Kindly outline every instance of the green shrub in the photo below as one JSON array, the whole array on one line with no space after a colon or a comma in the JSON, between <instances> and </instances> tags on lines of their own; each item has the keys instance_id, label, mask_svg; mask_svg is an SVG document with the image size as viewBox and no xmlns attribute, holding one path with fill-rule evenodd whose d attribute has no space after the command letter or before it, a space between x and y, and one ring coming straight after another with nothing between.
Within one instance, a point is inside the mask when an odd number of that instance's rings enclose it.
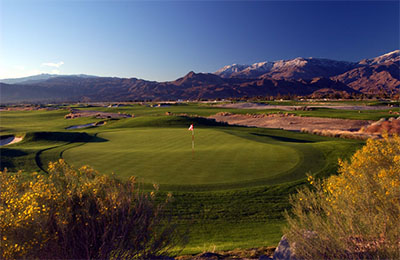
<instances>
[{"instance_id":1,"label":"green shrub","mask_svg":"<svg viewBox=\"0 0 400 260\"><path fill-rule=\"evenodd\" d=\"M296 195L291 197L292 209L291 214L286 214L288 225L284 231L289 241L294 247L295 255L302 259L400 259L400 139L397 135L392 138L386 136L381 140L368 140L366 145L354 154L350 162L340 162L339 174L322 181L315 181L310 175L309 180L312 185L312 189L306 188L302 189Z\"/></svg>"},{"instance_id":2,"label":"green shrub","mask_svg":"<svg viewBox=\"0 0 400 260\"><path fill-rule=\"evenodd\" d=\"M9 259L21 258L72 259L107 259L111 258L140 259L156 258L162 256L166 256L171 248L184 243L185 236L177 231L175 226L171 224L164 210L172 196L168 196L163 202L156 194L157 189L149 193L140 192L134 179L124 182L100 174L86 166L76 170L67 165L63 160L49 164L49 175L43 175L35 173L28 176L21 173L13 174L6 172L0 172L0 258Z\"/></svg>"}]
</instances>

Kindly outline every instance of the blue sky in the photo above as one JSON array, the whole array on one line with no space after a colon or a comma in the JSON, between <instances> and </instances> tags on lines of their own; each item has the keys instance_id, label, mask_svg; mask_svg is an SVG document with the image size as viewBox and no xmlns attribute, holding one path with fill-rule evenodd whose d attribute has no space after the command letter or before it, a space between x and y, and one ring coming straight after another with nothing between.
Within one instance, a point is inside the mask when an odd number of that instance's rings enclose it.
<instances>
[{"instance_id":1,"label":"blue sky","mask_svg":"<svg viewBox=\"0 0 400 260\"><path fill-rule=\"evenodd\" d=\"M213 72L225 65L235 63L248 64L267 60L271 61L299 57L319 57L355 61L365 58L374 57L399 48L399 1L335 1L244 1L136 1L122 0L118 1L38 0L0 0L0 78L18 77L43 73L76 74L87 74L103 76L134 77L157 81L174 80L192 70L196 72Z\"/></svg>"}]
</instances>

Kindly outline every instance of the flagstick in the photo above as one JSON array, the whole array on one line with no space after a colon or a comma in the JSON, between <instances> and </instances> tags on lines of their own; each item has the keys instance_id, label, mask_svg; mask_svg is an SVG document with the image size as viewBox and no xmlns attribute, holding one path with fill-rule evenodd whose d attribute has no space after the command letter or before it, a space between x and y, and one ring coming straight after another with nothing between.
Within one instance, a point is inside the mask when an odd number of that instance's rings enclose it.
<instances>
[{"instance_id":1,"label":"flagstick","mask_svg":"<svg viewBox=\"0 0 400 260\"><path fill-rule=\"evenodd\" d=\"M194 157L194 128L192 131L192 160Z\"/></svg>"}]
</instances>

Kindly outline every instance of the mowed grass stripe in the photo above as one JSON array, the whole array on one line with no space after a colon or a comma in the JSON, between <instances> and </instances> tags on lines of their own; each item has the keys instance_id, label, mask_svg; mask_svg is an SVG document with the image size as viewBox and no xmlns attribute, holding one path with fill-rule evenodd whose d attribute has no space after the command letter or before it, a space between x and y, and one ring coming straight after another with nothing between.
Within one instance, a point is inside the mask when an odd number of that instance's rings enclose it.
<instances>
[{"instance_id":1,"label":"mowed grass stripe","mask_svg":"<svg viewBox=\"0 0 400 260\"><path fill-rule=\"evenodd\" d=\"M63 156L67 161L77 166L88 164L102 172L107 173L114 172L123 178L127 178L133 175L142 178L146 182L155 182L161 184L197 184L228 183L263 178L285 172L296 166L300 160L300 156L296 150L286 146L251 141L216 130L209 128L195 130L195 151L192 155L191 144L191 133L185 129L171 128L150 128L146 129L134 129L101 133L97 136L108 140L107 142L95 143L88 143L82 146L72 148L64 152Z\"/></svg>"}]
</instances>

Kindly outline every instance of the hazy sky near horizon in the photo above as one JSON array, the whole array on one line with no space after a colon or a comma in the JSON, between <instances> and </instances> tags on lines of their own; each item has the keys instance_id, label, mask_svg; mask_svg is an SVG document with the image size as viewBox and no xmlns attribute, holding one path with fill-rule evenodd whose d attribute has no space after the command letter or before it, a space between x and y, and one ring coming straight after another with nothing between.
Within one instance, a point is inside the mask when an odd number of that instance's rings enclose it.
<instances>
[{"instance_id":1,"label":"hazy sky near horizon","mask_svg":"<svg viewBox=\"0 0 400 260\"><path fill-rule=\"evenodd\" d=\"M90 0L86 1L74 0L0 0L0 78L22 77L42 73L71 74L86 74L102 76L133 77L160 81L173 80L184 75L190 71L201 72L213 72L225 65L236 63L243 64L301 57L317 57L351 61L356 61L381 55L399 48L400 32L399 1L190 1L168 1Z\"/></svg>"}]
</instances>

